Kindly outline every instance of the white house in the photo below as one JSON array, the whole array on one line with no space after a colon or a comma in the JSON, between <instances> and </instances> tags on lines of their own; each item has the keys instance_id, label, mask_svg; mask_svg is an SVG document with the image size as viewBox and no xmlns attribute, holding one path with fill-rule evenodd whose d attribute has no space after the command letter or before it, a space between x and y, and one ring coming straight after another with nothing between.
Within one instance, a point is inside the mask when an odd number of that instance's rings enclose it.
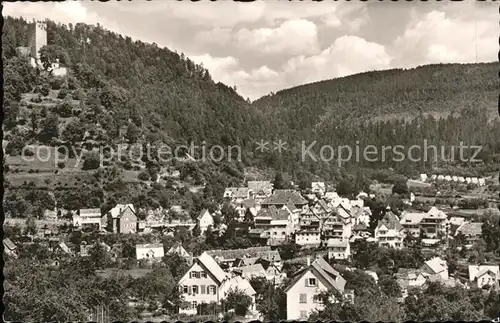
<instances>
[{"instance_id":1,"label":"white house","mask_svg":"<svg viewBox=\"0 0 500 323\"><path fill-rule=\"evenodd\" d=\"M465 180L467 184L471 183L472 181L471 177L466 177Z\"/></svg>"},{"instance_id":2,"label":"white house","mask_svg":"<svg viewBox=\"0 0 500 323\"><path fill-rule=\"evenodd\" d=\"M347 259L351 256L350 245L349 240L345 239L338 239L332 238L327 241L327 243L328 255L329 259Z\"/></svg>"},{"instance_id":3,"label":"white house","mask_svg":"<svg viewBox=\"0 0 500 323\"><path fill-rule=\"evenodd\" d=\"M471 183L474 184L476 184L477 186L478 182L478 178L476 177L472 177L471 179Z\"/></svg>"},{"instance_id":4,"label":"white house","mask_svg":"<svg viewBox=\"0 0 500 323\"><path fill-rule=\"evenodd\" d=\"M481 186L485 186L486 182L485 184L485 179L483 178L479 178L478 181L478 185Z\"/></svg>"},{"instance_id":5,"label":"white house","mask_svg":"<svg viewBox=\"0 0 500 323\"><path fill-rule=\"evenodd\" d=\"M444 178L444 180L449 182L452 181L452 177L450 175L446 175Z\"/></svg>"},{"instance_id":6,"label":"white house","mask_svg":"<svg viewBox=\"0 0 500 323\"><path fill-rule=\"evenodd\" d=\"M78 210L76 214L73 215L73 226L78 228L82 228L88 226L95 226L99 228L100 231L101 227L101 210L98 208L93 208L91 209L82 209Z\"/></svg>"},{"instance_id":7,"label":"white house","mask_svg":"<svg viewBox=\"0 0 500 323\"><path fill-rule=\"evenodd\" d=\"M448 266L446 261L438 257L435 257L431 259L426 261L421 269L424 272L430 275L431 277L441 281L446 281L449 277Z\"/></svg>"},{"instance_id":8,"label":"white house","mask_svg":"<svg viewBox=\"0 0 500 323\"><path fill-rule=\"evenodd\" d=\"M465 182L465 178L461 176L458 177L458 182L463 183Z\"/></svg>"},{"instance_id":9,"label":"white house","mask_svg":"<svg viewBox=\"0 0 500 323\"><path fill-rule=\"evenodd\" d=\"M438 181L442 181L446 178L442 175L438 175L437 178Z\"/></svg>"},{"instance_id":10,"label":"white house","mask_svg":"<svg viewBox=\"0 0 500 323\"><path fill-rule=\"evenodd\" d=\"M432 181L436 180L438 176L436 174L432 174L434 175L431 175L431 179Z\"/></svg>"},{"instance_id":11,"label":"white house","mask_svg":"<svg viewBox=\"0 0 500 323\"><path fill-rule=\"evenodd\" d=\"M178 284L182 299L186 302L188 306L179 308L179 313L193 314L197 314L197 306L203 303L207 304L213 302L220 304L230 290L238 289L243 291L255 300L255 292L246 279L242 278L232 277L231 274L224 272L214 259L205 252L201 256L196 259L189 269L180 280ZM254 308L254 301L251 308Z\"/></svg>"},{"instance_id":12,"label":"white house","mask_svg":"<svg viewBox=\"0 0 500 323\"><path fill-rule=\"evenodd\" d=\"M287 296L287 320L300 320L307 319L312 312L323 308L323 303L315 297L322 292L331 292L336 291L343 294L345 291L346 280L322 258L318 258L311 264L308 258L308 266L297 273L290 284L286 287L285 291Z\"/></svg>"},{"instance_id":13,"label":"white house","mask_svg":"<svg viewBox=\"0 0 500 323\"><path fill-rule=\"evenodd\" d=\"M161 259L164 255L164 251L163 244L159 243L155 244L140 244L136 245L136 259L139 260L143 259L152 260L157 260Z\"/></svg>"},{"instance_id":14,"label":"white house","mask_svg":"<svg viewBox=\"0 0 500 323\"><path fill-rule=\"evenodd\" d=\"M469 280L476 283L478 288L482 288L484 286L488 285L490 286L497 285L500 278L500 273L498 265L469 265Z\"/></svg>"},{"instance_id":15,"label":"white house","mask_svg":"<svg viewBox=\"0 0 500 323\"><path fill-rule=\"evenodd\" d=\"M426 182L428 177L427 178L427 174L420 174L420 181L425 182Z\"/></svg>"},{"instance_id":16,"label":"white house","mask_svg":"<svg viewBox=\"0 0 500 323\"><path fill-rule=\"evenodd\" d=\"M390 211L388 211L382 220L378 224L375 230L375 238L378 242L380 246L390 247L397 248L402 248L403 244L404 234L404 229L396 215Z\"/></svg>"},{"instance_id":17,"label":"white house","mask_svg":"<svg viewBox=\"0 0 500 323\"><path fill-rule=\"evenodd\" d=\"M452 176L452 181L454 182L458 182L458 177L456 176Z\"/></svg>"},{"instance_id":18,"label":"white house","mask_svg":"<svg viewBox=\"0 0 500 323\"><path fill-rule=\"evenodd\" d=\"M320 231L312 230L300 230L302 231L297 231L295 234L295 243L302 246L319 246L321 242L321 240Z\"/></svg>"},{"instance_id":19,"label":"white house","mask_svg":"<svg viewBox=\"0 0 500 323\"><path fill-rule=\"evenodd\" d=\"M197 219L199 228L200 228L201 234L204 234L207 230L209 226L213 227L214 223L214 221L213 217L207 209L203 209L200 213Z\"/></svg>"}]
</instances>

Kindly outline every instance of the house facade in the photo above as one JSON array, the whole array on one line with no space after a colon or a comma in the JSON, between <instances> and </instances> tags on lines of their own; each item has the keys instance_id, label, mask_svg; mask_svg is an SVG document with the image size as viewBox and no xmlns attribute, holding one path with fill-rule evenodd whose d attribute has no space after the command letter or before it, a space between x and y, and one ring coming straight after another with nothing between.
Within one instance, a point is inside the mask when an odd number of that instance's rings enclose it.
<instances>
[{"instance_id":1,"label":"house facade","mask_svg":"<svg viewBox=\"0 0 500 323\"><path fill-rule=\"evenodd\" d=\"M164 249L163 244L159 243L155 243L157 244L140 244L136 245L136 259L139 260L143 259L150 260L160 260L164 255Z\"/></svg>"},{"instance_id":2,"label":"house facade","mask_svg":"<svg viewBox=\"0 0 500 323\"><path fill-rule=\"evenodd\" d=\"M485 286L497 286L500 279L500 271L498 265L469 265L469 280L479 288L483 288Z\"/></svg>"},{"instance_id":3,"label":"house facade","mask_svg":"<svg viewBox=\"0 0 500 323\"><path fill-rule=\"evenodd\" d=\"M312 312L323 309L322 301L316 298L322 292L331 293L335 291L343 294L346 282L345 279L322 258L318 258L295 276L292 282L287 286L285 290L287 297L287 320L306 320Z\"/></svg>"},{"instance_id":4,"label":"house facade","mask_svg":"<svg viewBox=\"0 0 500 323\"><path fill-rule=\"evenodd\" d=\"M138 223L135 209L132 204L118 204L104 215L101 219L101 223L107 227L110 231L114 233L118 233L127 234L136 233L138 229Z\"/></svg>"},{"instance_id":5,"label":"house facade","mask_svg":"<svg viewBox=\"0 0 500 323\"><path fill-rule=\"evenodd\" d=\"M84 227L94 226L101 230L102 226L101 225L101 210L98 208L91 209L81 209L76 212L73 216L73 226L79 228L86 228Z\"/></svg>"},{"instance_id":6,"label":"house facade","mask_svg":"<svg viewBox=\"0 0 500 323\"><path fill-rule=\"evenodd\" d=\"M378 224L375 230L375 238L380 246L396 248L402 248L403 244L404 234L404 230L397 216L389 210L384 217Z\"/></svg>"},{"instance_id":7,"label":"house facade","mask_svg":"<svg viewBox=\"0 0 500 323\"><path fill-rule=\"evenodd\" d=\"M213 217L210 212L206 209L203 209L200 213L197 219L198 225L202 234L204 234L207 230L209 226L213 227L214 223Z\"/></svg>"},{"instance_id":8,"label":"house facade","mask_svg":"<svg viewBox=\"0 0 500 323\"><path fill-rule=\"evenodd\" d=\"M302 246L310 247L319 246L321 243L321 235L319 230L302 230L295 233L295 243Z\"/></svg>"},{"instance_id":9,"label":"house facade","mask_svg":"<svg viewBox=\"0 0 500 323\"><path fill-rule=\"evenodd\" d=\"M328 254L329 259L333 259L342 260L349 259L350 255L351 255L350 244L348 239L333 239L335 238L327 240L327 244Z\"/></svg>"}]
</instances>

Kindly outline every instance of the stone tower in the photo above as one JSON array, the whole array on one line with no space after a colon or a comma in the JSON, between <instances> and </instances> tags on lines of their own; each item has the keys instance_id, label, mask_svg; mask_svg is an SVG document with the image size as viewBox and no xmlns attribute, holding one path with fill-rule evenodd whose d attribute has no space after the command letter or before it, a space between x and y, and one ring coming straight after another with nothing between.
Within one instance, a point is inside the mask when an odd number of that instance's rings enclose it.
<instances>
[{"instance_id":1,"label":"stone tower","mask_svg":"<svg viewBox=\"0 0 500 323\"><path fill-rule=\"evenodd\" d=\"M33 18L33 23L29 25L28 38L28 45L30 49L30 56L38 62L40 57L39 51L41 47L47 45L47 21L37 21Z\"/></svg>"}]
</instances>

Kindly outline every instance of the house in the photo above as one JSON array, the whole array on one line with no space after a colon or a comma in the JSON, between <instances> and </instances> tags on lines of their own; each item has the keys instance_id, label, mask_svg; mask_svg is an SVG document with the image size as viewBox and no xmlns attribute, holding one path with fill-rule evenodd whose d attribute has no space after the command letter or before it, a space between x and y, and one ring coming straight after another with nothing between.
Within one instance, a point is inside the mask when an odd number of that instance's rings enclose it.
<instances>
[{"instance_id":1,"label":"house","mask_svg":"<svg viewBox=\"0 0 500 323\"><path fill-rule=\"evenodd\" d=\"M136 214L136 210L132 204L118 204L114 207L103 216L101 220L104 226L105 225L111 232L116 233L128 234L137 232L138 223Z\"/></svg>"},{"instance_id":2,"label":"house","mask_svg":"<svg viewBox=\"0 0 500 323\"><path fill-rule=\"evenodd\" d=\"M178 255L183 258L188 259L189 259L192 257L183 247L181 243L178 243L173 246L167 251L167 255L177 254Z\"/></svg>"},{"instance_id":3,"label":"house","mask_svg":"<svg viewBox=\"0 0 500 323\"><path fill-rule=\"evenodd\" d=\"M316 247L320 245L321 243L321 238L320 231L318 230L302 230L295 233L295 243L301 246L312 247Z\"/></svg>"},{"instance_id":4,"label":"house","mask_svg":"<svg viewBox=\"0 0 500 323\"><path fill-rule=\"evenodd\" d=\"M182 298L188 303L188 307L181 307L178 313L193 314L197 314L197 306L203 303L207 304L213 302L220 304L220 303L231 289L237 288L244 291L252 297L255 297L255 292L248 283L247 279L242 279L232 278L230 274L223 271L222 269L212 256L205 252L201 256L194 260L192 265L179 281L178 285Z\"/></svg>"},{"instance_id":5,"label":"house","mask_svg":"<svg viewBox=\"0 0 500 323\"><path fill-rule=\"evenodd\" d=\"M201 232L201 234L204 234L207 230L209 226L214 226L214 221L213 217L210 212L206 209L203 209L200 213L197 219L197 222Z\"/></svg>"},{"instance_id":6,"label":"house","mask_svg":"<svg viewBox=\"0 0 500 323\"><path fill-rule=\"evenodd\" d=\"M446 175L444 178L444 180L448 182L452 181L452 177L450 175Z\"/></svg>"},{"instance_id":7,"label":"house","mask_svg":"<svg viewBox=\"0 0 500 323\"><path fill-rule=\"evenodd\" d=\"M267 246L262 247L253 247L244 249L214 250L210 250L205 252L212 257L221 265L225 267L231 267L238 266L242 263L246 263L247 265L252 264L258 259L261 258L266 260L280 267L282 266L282 261L279 252L276 250L271 250L271 247ZM253 262L244 262L248 259L253 259Z\"/></svg>"},{"instance_id":8,"label":"house","mask_svg":"<svg viewBox=\"0 0 500 323\"><path fill-rule=\"evenodd\" d=\"M326 191L326 187L324 182L312 182L311 185L311 192L316 194L320 194L322 197Z\"/></svg>"},{"instance_id":9,"label":"house","mask_svg":"<svg viewBox=\"0 0 500 323\"><path fill-rule=\"evenodd\" d=\"M420 174L420 181L425 182L427 181L427 174Z\"/></svg>"},{"instance_id":10,"label":"house","mask_svg":"<svg viewBox=\"0 0 500 323\"><path fill-rule=\"evenodd\" d=\"M60 250L67 255L73 256L74 254L73 252L66 243L67 242L61 241L60 241L58 245L58 250Z\"/></svg>"},{"instance_id":11,"label":"house","mask_svg":"<svg viewBox=\"0 0 500 323\"><path fill-rule=\"evenodd\" d=\"M439 181L442 181L446 178L442 175L438 175L436 179Z\"/></svg>"},{"instance_id":12,"label":"house","mask_svg":"<svg viewBox=\"0 0 500 323\"><path fill-rule=\"evenodd\" d=\"M321 293L326 292L332 294L336 292L343 294L345 291L346 280L322 258L318 258L311 265L309 258L307 267L299 271L295 276L292 281L285 289L287 301L287 320L302 320L307 319L312 312L323 309L323 303L316 297Z\"/></svg>"},{"instance_id":13,"label":"house","mask_svg":"<svg viewBox=\"0 0 500 323\"><path fill-rule=\"evenodd\" d=\"M439 210L435 207L432 207L428 212L424 214L423 218L421 219L420 226L423 233L429 238L437 238L442 235L446 235L448 232L448 226L447 215L443 211Z\"/></svg>"},{"instance_id":14,"label":"house","mask_svg":"<svg viewBox=\"0 0 500 323\"><path fill-rule=\"evenodd\" d=\"M500 279L500 273L498 265L469 265L469 280L476 283L478 288L482 288L485 286L498 286L498 282Z\"/></svg>"},{"instance_id":15,"label":"house","mask_svg":"<svg viewBox=\"0 0 500 323\"><path fill-rule=\"evenodd\" d=\"M459 184L460 183L464 183L465 181L465 177L459 176L458 179Z\"/></svg>"},{"instance_id":16,"label":"house","mask_svg":"<svg viewBox=\"0 0 500 323\"><path fill-rule=\"evenodd\" d=\"M254 199L259 200L264 199L271 195L273 190L273 184L269 181L247 181L247 186L249 190L250 197Z\"/></svg>"},{"instance_id":17,"label":"house","mask_svg":"<svg viewBox=\"0 0 500 323\"><path fill-rule=\"evenodd\" d=\"M370 276L374 279L375 283L378 284L379 279L378 275L375 271L365 270L364 273Z\"/></svg>"},{"instance_id":18,"label":"house","mask_svg":"<svg viewBox=\"0 0 500 323\"><path fill-rule=\"evenodd\" d=\"M228 279L223 281L219 287L221 300L225 299L231 291L241 291L252 299L251 300L250 306L248 309L250 313L255 313L256 308L256 304L255 300L256 296L256 292L251 285L248 279L238 275L231 275Z\"/></svg>"},{"instance_id":19,"label":"house","mask_svg":"<svg viewBox=\"0 0 500 323\"><path fill-rule=\"evenodd\" d=\"M434 175L431 175L431 180L434 181L436 180L438 176L436 174L432 174Z\"/></svg>"},{"instance_id":20,"label":"house","mask_svg":"<svg viewBox=\"0 0 500 323\"><path fill-rule=\"evenodd\" d=\"M333 209L335 210L322 219L321 228L322 233L326 239L330 238L334 238L347 239L352 236L352 228L355 223L355 219L350 210L345 207L341 203Z\"/></svg>"},{"instance_id":21,"label":"house","mask_svg":"<svg viewBox=\"0 0 500 323\"><path fill-rule=\"evenodd\" d=\"M472 180L471 177L466 177L465 180L466 183L469 184L473 181Z\"/></svg>"},{"instance_id":22,"label":"house","mask_svg":"<svg viewBox=\"0 0 500 323\"><path fill-rule=\"evenodd\" d=\"M294 206L299 209L303 209L303 207L307 206L308 202L300 193L294 190L289 190L283 189L285 190L274 190L272 195L264 199L261 203L262 208L268 207L272 205L276 206L277 208L281 208L286 205L289 204L295 205Z\"/></svg>"},{"instance_id":23,"label":"house","mask_svg":"<svg viewBox=\"0 0 500 323\"><path fill-rule=\"evenodd\" d=\"M458 177L456 176L452 176L452 181L454 182L458 182Z\"/></svg>"},{"instance_id":24,"label":"house","mask_svg":"<svg viewBox=\"0 0 500 323\"><path fill-rule=\"evenodd\" d=\"M18 253L17 246L12 242L10 238L4 238L3 242L4 248L5 253L9 256L16 258L18 257Z\"/></svg>"},{"instance_id":25,"label":"house","mask_svg":"<svg viewBox=\"0 0 500 323\"><path fill-rule=\"evenodd\" d=\"M484 186L486 185L485 180L484 178L479 178L478 181L478 185L480 186Z\"/></svg>"},{"instance_id":26,"label":"house","mask_svg":"<svg viewBox=\"0 0 500 323\"><path fill-rule=\"evenodd\" d=\"M278 244L288 240L295 231L296 227L294 223L293 215L289 212L287 208L278 209L273 205L267 208L263 208L259 210L254 218L255 228L268 231L268 244Z\"/></svg>"},{"instance_id":27,"label":"house","mask_svg":"<svg viewBox=\"0 0 500 323\"><path fill-rule=\"evenodd\" d=\"M454 232L465 222L465 218L461 217L451 217L449 220L450 227L450 231Z\"/></svg>"},{"instance_id":28,"label":"house","mask_svg":"<svg viewBox=\"0 0 500 323\"><path fill-rule=\"evenodd\" d=\"M456 238L459 234L462 234L465 238L465 247L467 248L471 248L474 244L474 243L480 239L481 239L482 229L482 223L480 222L465 222L456 230L455 235Z\"/></svg>"},{"instance_id":29,"label":"house","mask_svg":"<svg viewBox=\"0 0 500 323\"><path fill-rule=\"evenodd\" d=\"M327 241L327 243L328 255L329 259L334 259L338 260L343 259L347 259L351 256L350 245L349 240L345 239L338 239L332 238Z\"/></svg>"},{"instance_id":30,"label":"house","mask_svg":"<svg viewBox=\"0 0 500 323\"><path fill-rule=\"evenodd\" d=\"M397 216L393 212L389 211L385 215L383 219L379 222L375 230L375 238L378 242L380 246L383 246L397 248L401 248L404 237L404 229L399 220Z\"/></svg>"},{"instance_id":31,"label":"house","mask_svg":"<svg viewBox=\"0 0 500 323\"><path fill-rule=\"evenodd\" d=\"M150 244L137 244L136 247L136 259L139 260L143 259L152 260L160 260L164 255L164 251L163 244L159 243L154 243Z\"/></svg>"},{"instance_id":32,"label":"house","mask_svg":"<svg viewBox=\"0 0 500 323\"><path fill-rule=\"evenodd\" d=\"M92 226L96 226L100 231L102 227L101 222L101 210L98 208L93 208L89 209L81 209L76 212L73 216L73 226L77 228L82 228Z\"/></svg>"},{"instance_id":33,"label":"house","mask_svg":"<svg viewBox=\"0 0 500 323\"><path fill-rule=\"evenodd\" d=\"M426 275L419 270L416 269L400 268L399 269L395 276L397 282L400 286L402 293L403 300L408 294L408 290L415 288L421 288L425 284L427 280Z\"/></svg>"},{"instance_id":34,"label":"house","mask_svg":"<svg viewBox=\"0 0 500 323\"><path fill-rule=\"evenodd\" d=\"M223 196L224 198L228 198L233 202L239 203L244 200L250 198L250 189L246 187L228 187L230 188L226 188Z\"/></svg>"},{"instance_id":35,"label":"house","mask_svg":"<svg viewBox=\"0 0 500 323\"><path fill-rule=\"evenodd\" d=\"M425 273L429 274L431 279L435 279L441 281L445 281L449 279L448 266L446 261L438 257L434 257L433 259L427 260L421 268L420 270Z\"/></svg>"},{"instance_id":36,"label":"house","mask_svg":"<svg viewBox=\"0 0 500 323\"><path fill-rule=\"evenodd\" d=\"M424 216L424 213L416 212L406 212L406 211L402 214L400 222L405 232L405 234L410 235L414 237L419 237L420 235L421 222Z\"/></svg>"},{"instance_id":37,"label":"house","mask_svg":"<svg viewBox=\"0 0 500 323\"><path fill-rule=\"evenodd\" d=\"M476 177L472 177L471 180L472 185L473 184L478 185L478 178Z\"/></svg>"},{"instance_id":38,"label":"house","mask_svg":"<svg viewBox=\"0 0 500 323\"><path fill-rule=\"evenodd\" d=\"M324 196L324 199L330 202L335 201L339 199L340 199L340 197L337 192L326 192Z\"/></svg>"}]
</instances>

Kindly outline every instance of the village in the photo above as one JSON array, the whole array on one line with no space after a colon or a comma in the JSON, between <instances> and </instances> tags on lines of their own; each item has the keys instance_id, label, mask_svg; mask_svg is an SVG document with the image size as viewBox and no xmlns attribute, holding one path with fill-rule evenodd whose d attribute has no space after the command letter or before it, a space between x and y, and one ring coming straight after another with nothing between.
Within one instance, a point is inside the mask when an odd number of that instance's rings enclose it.
<instances>
[{"instance_id":1,"label":"village","mask_svg":"<svg viewBox=\"0 0 500 323\"><path fill-rule=\"evenodd\" d=\"M246 308L237 310L248 320L263 318L256 305L262 297L252 285L255 279L262 279L274 286L281 286L286 296L286 320L306 319L324 306L317 296L324 292L333 295L339 294L351 301L356 301L355 293L341 273L361 271L378 285L381 266L369 262L366 255L374 248L392 250L412 250L418 246L423 256L407 268L400 265L391 277L398 285L397 300L402 303L412 289L420 289L437 282L445 286L469 289L498 290L500 279L498 256L487 259L476 251L485 238L483 231L485 218L461 215L456 209L432 206L425 211L412 208L416 198L414 193L407 191L400 195L406 207L402 212L395 212L387 205L379 221L374 221L373 211L380 212L369 202L375 199L375 193L360 192L353 198L341 197L331 186L321 182L312 182L308 190L292 189L274 189L272 181L247 181L246 187L227 187L224 192L225 206L229 205L234 219L223 219L222 204L214 213L204 208L195 219L180 216L182 208L174 207L170 210L139 210L132 204L118 204L103 214L99 208L72 210L46 210L44 217L57 225L36 227L28 234L5 238L3 242L7 256L17 258L25 245L39 244L47 247L52 255L47 257L49 266L56 266L67 257L89 257L98 245L117 268L94 268L100 272L112 271L149 270L157 266L164 266L161 260L174 254L188 264L177 283L181 304L176 310L180 314L196 317L206 312L206 305L221 304L233 291L239 291L248 296L249 301ZM225 236L230 229L233 237L242 236L253 242L251 247L232 249L207 249L206 245L197 252L188 252L183 244L186 238L177 239L180 230L185 235L197 237L203 241ZM122 243L106 244L107 236L137 236L143 239L126 252ZM448 181L443 177L422 175L415 182ZM90 235L93 239L80 239L80 245L70 238L77 231L81 236ZM479 187L486 185L484 178L466 181ZM388 268L394 267L397 259L384 259ZM138 212L146 213L145 220L138 220ZM224 315L224 309L219 308L219 316ZM210 313L218 313L214 306ZM176 214L175 220L168 214ZM449 264L451 251L453 260ZM165 244L166 237L172 238Z\"/></svg>"}]
</instances>

